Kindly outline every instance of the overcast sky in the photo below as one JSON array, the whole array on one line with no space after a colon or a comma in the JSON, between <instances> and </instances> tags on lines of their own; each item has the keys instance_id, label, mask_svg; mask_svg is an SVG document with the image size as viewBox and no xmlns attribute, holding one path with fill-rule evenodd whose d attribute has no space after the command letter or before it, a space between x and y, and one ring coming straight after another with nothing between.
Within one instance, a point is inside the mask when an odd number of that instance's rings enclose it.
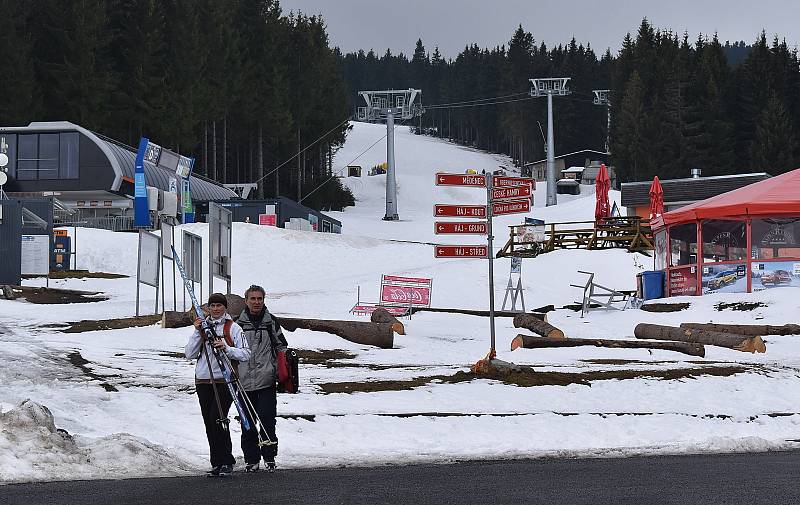
<instances>
[{"instance_id":1,"label":"overcast sky","mask_svg":"<svg viewBox=\"0 0 800 505\"><path fill-rule=\"evenodd\" d=\"M800 40L800 0L764 0L752 1L730 0L670 0L666 1L624 0L589 1L583 0L280 0L284 13L300 10L306 14L322 14L327 26L331 44L340 47L343 52L374 49L381 56L389 47L394 54L401 52L410 56L419 37L429 53L437 45L445 58L454 58L467 44L476 43L482 48L506 44L519 24L533 35L537 43L544 41L549 47L568 42L574 36L579 43L590 43L598 57L609 47L615 55L626 32L635 33L644 16L657 28L669 29L680 34L687 31L692 41L699 33L712 34L716 31L722 42L744 40L749 45L764 28L770 40L776 33L794 48Z\"/></svg>"}]
</instances>

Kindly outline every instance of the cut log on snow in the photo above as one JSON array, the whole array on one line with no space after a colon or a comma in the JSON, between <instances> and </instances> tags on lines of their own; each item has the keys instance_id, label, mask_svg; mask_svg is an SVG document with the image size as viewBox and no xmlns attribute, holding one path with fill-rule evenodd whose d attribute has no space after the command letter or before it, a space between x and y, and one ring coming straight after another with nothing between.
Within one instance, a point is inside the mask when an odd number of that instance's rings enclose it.
<instances>
[{"instance_id":1,"label":"cut log on snow","mask_svg":"<svg viewBox=\"0 0 800 505\"><path fill-rule=\"evenodd\" d=\"M575 338L550 338L519 334L511 342L511 351L520 347L527 348L545 348L591 346L609 348L624 348L665 350L678 352L693 356L703 357L705 353L703 345L695 343L681 342L646 342L634 340L593 339Z\"/></svg>"},{"instance_id":2,"label":"cut log on snow","mask_svg":"<svg viewBox=\"0 0 800 505\"><path fill-rule=\"evenodd\" d=\"M193 306L188 311L184 312L164 311L161 322L162 328L175 328L189 326L193 324L195 313ZM224 295L228 303L227 307L227 311L235 320L240 315L245 306L244 299L240 296L233 294ZM200 307L207 312L207 304L203 303Z\"/></svg>"},{"instance_id":3,"label":"cut log on snow","mask_svg":"<svg viewBox=\"0 0 800 505\"><path fill-rule=\"evenodd\" d=\"M530 330L539 335L550 338L565 338L563 331L553 326L546 322L531 315L522 313L514 317L513 323L516 328L524 328Z\"/></svg>"},{"instance_id":4,"label":"cut log on snow","mask_svg":"<svg viewBox=\"0 0 800 505\"><path fill-rule=\"evenodd\" d=\"M413 314L419 312L455 313L469 315L488 317L490 314L488 310L461 309L457 308L444 308L422 307L412 307L411 312ZM495 310L494 315L497 317L515 317L523 312ZM527 314L542 320L546 320L546 313L527 312Z\"/></svg>"},{"instance_id":5,"label":"cut log on snow","mask_svg":"<svg viewBox=\"0 0 800 505\"><path fill-rule=\"evenodd\" d=\"M800 325L795 324L773 325L726 324L710 323L682 323L679 327L684 328L735 334L752 336L775 335L800 335Z\"/></svg>"},{"instance_id":6,"label":"cut log on snow","mask_svg":"<svg viewBox=\"0 0 800 505\"><path fill-rule=\"evenodd\" d=\"M2 288L1 286L3 297L7 300L12 300L16 299L16 295L10 285L2 285Z\"/></svg>"},{"instance_id":7,"label":"cut log on snow","mask_svg":"<svg viewBox=\"0 0 800 505\"><path fill-rule=\"evenodd\" d=\"M391 323L394 332L401 335L405 335L404 326L396 317L392 315L385 309L381 307L377 307L371 314L371 322L376 323Z\"/></svg>"},{"instance_id":8,"label":"cut log on snow","mask_svg":"<svg viewBox=\"0 0 800 505\"><path fill-rule=\"evenodd\" d=\"M357 321L322 320L312 319L280 317L279 320L283 328L288 331L293 331L297 329L306 329L334 334L354 343L370 345L388 349L393 347L393 332L392 323L380 323Z\"/></svg>"},{"instance_id":9,"label":"cut log on snow","mask_svg":"<svg viewBox=\"0 0 800 505\"><path fill-rule=\"evenodd\" d=\"M670 340L720 346L744 352L758 352L762 353L766 351L766 347L760 336L751 336L709 331L652 324L640 323L634 328L634 336L639 339Z\"/></svg>"}]
</instances>

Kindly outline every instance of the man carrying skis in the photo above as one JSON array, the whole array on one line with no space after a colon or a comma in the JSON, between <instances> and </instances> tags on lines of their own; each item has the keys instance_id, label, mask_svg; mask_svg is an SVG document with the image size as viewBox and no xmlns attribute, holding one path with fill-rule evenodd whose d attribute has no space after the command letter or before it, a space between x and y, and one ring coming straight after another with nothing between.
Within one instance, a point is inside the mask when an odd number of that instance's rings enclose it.
<instances>
[{"instance_id":1,"label":"man carrying skis","mask_svg":"<svg viewBox=\"0 0 800 505\"><path fill-rule=\"evenodd\" d=\"M251 429L242 431L241 444L246 464L245 470L249 472L258 471L262 456L268 471L274 471L277 451L276 422L277 401L276 397L277 359L278 352L285 351L287 344L277 319L267 310L264 303L265 291L261 286L253 285L246 290L244 298L246 306L238 318L251 352L249 359L241 362L239 366L239 375L241 383L252 403L270 439L275 444L259 446L257 428L254 424Z\"/></svg>"},{"instance_id":2,"label":"man carrying skis","mask_svg":"<svg viewBox=\"0 0 800 505\"><path fill-rule=\"evenodd\" d=\"M212 331L210 336L202 327L204 320L197 316L194 323L195 329L185 348L185 356L189 359L197 359L195 374L195 384L210 450L210 460L212 467L209 476L226 476L232 473L235 460L232 454L232 444L228 427L228 412L233 400L218 362L218 358L223 360L223 366L235 361L247 361L251 354L247 342L243 337L241 327L235 323L227 312L227 300L222 293L214 293L209 296L208 303L209 316L205 321ZM223 352L229 361L224 360Z\"/></svg>"}]
</instances>

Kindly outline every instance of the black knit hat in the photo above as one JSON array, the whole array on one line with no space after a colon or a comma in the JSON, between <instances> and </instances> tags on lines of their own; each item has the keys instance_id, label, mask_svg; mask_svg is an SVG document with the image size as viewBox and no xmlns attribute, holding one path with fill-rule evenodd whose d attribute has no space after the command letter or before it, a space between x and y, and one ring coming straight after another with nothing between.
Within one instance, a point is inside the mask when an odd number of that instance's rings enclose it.
<instances>
[{"instance_id":1,"label":"black knit hat","mask_svg":"<svg viewBox=\"0 0 800 505\"><path fill-rule=\"evenodd\" d=\"M227 309L228 303L226 297L221 293L213 293L209 296L208 301L208 305L211 305L213 303L218 303L224 305Z\"/></svg>"}]
</instances>

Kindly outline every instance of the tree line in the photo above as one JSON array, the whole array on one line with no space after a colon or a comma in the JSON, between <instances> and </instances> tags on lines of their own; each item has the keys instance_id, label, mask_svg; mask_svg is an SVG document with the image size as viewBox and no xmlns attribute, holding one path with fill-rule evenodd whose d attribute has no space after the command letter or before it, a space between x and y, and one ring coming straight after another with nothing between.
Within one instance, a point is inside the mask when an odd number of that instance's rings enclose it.
<instances>
[{"instance_id":1,"label":"tree line","mask_svg":"<svg viewBox=\"0 0 800 505\"><path fill-rule=\"evenodd\" d=\"M261 181L256 192L260 198L284 195L316 208L337 208L354 203L335 177L330 183L332 156L345 139L349 114L345 87L336 51L330 47L323 20L316 16L283 13L276 0L0 0L0 47L6 59L6 74L0 83L5 106L0 110L0 125L26 125L32 121L67 120L134 147L142 135L163 146L196 158L195 172L224 183Z\"/></svg>"},{"instance_id":2,"label":"tree line","mask_svg":"<svg viewBox=\"0 0 800 505\"><path fill-rule=\"evenodd\" d=\"M758 34L752 44L720 42L717 36L699 35L696 40L654 27L644 18L635 35L626 34L617 55L607 51L598 58L589 44L580 44L573 38L569 44L549 48L519 25L507 45L482 50L475 44L466 46L454 59L444 59L436 47L431 54L419 39L412 55L360 51L339 56L353 112L360 105L358 90L421 88L426 113L412 124L416 130L494 152L509 154L518 165L544 158L547 114L546 98L529 98L530 77L569 77L570 95L554 98L555 155L586 149L603 150L609 137L613 162L621 181L687 177L693 167L703 169L703 176L762 171L775 175L800 166L800 146L796 121L800 116L800 69L797 52L777 37L768 42L765 32ZM594 105L592 89L610 89L610 132L606 106Z\"/></svg>"}]
</instances>

